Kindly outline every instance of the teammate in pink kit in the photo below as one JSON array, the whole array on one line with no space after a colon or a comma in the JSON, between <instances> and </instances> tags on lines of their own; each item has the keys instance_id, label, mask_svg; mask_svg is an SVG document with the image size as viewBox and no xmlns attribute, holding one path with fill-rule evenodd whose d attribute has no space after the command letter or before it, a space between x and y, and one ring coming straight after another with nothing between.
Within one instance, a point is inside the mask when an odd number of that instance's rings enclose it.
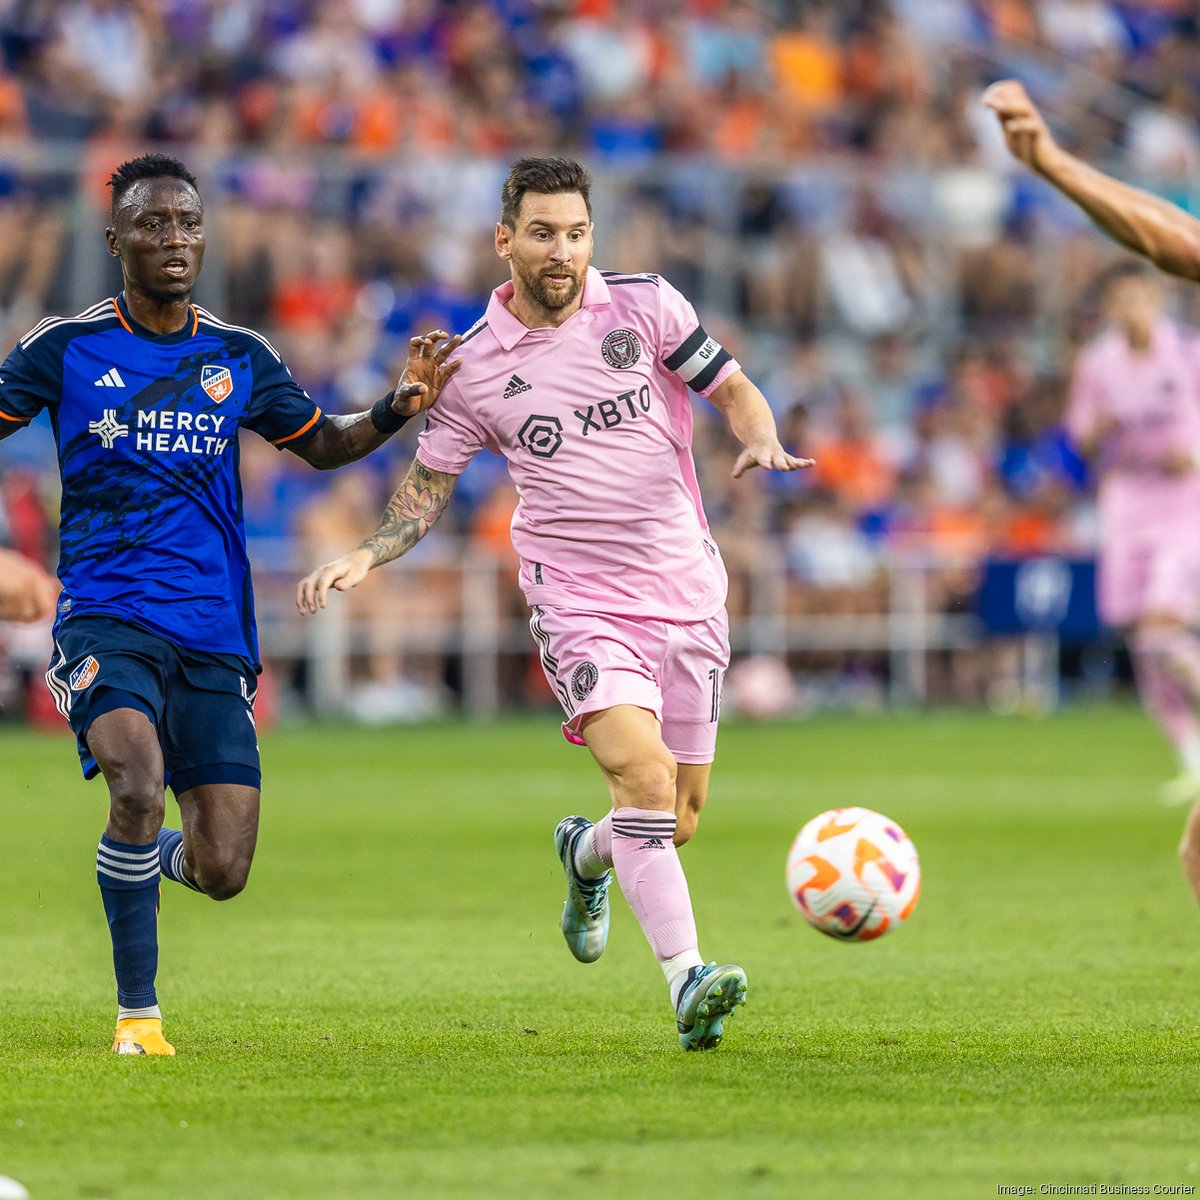
<instances>
[{"instance_id":1,"label":"teammate in pink kit","mask_svg":"<svg viewBox=\"0 0 1200 1200\"><path fill-rule=\"evenodd\" d=\"M1188 627L1200 614L1200 354L1196 339L1164 317L1162 287L1149 265L1128 259L1108 271L1101 286L1110 327L1078 358L1066 426L1100 471L1099 501L1101 533L1098 597L1100 616L1109 625L1125 629L1142 702L1167 735L1178 755L1180 774L1166 785L1161 796L1167 803L1189 803L1200 794L1200 643Z\"/></svg>"},{"instance_id":2,"label":"teammate in pink kit","mask_svg":"<svg viewBox=\"0 0 1200 1200\"><path fill-rule=\"evenodd\" d=\"M1057 145L1042 116L1019 82L1005 79L989 88L982 99L997 115L1010 152L1084 210L1096 224L1128 248L1145 257L1166 272L1200 283L1200 221L1159 197L1105 175ZM1179 849L1182 868L1196 896L1200 900L1200 799L1196 800L1189 814ZM1200 512L1193 508L1190 515L1200 522Z\"/></svg>"},{"instance_id":3,"label":"teammate in pink kit","mask_svg":"<svg viewBox=\"0 0 1200 1200\"><path fill-rule=\"evenodd\" d=\"M696 1051L718 1045L726 1016L746 998L746 975L739 966L707 963L701 955L688 889L676 848L694 834L714 758L721 682L728 660L725 569L704 517L691 450L691 387L720 409L743 448L732 469L736 478L754 466L789 471L812 464L784 452L766 401L727 351L706 333L689 302L657 275L601 273L590 266L593 249L589 175L579 163L562 158L524 158L515 162L504 185L494 245L513 276L491 296L485 316L462 337L460 369L431 415L409 475L393 497L377 529L356 550L308 575L298 586L297 607L312 614L325 605L328 591L352 588L373 568L410 550L444 511L459 475L483 447L504 455L520 498L511 531L544 670L564 710L566 736L588 746L608 784L612 808L599 822L566 817L554 832L569 891L560 924L569 947L579 961L594 962L605 948L609 923L607 892L613 871L665 974L682 1046Z\"/></svg>"}]
</instances>

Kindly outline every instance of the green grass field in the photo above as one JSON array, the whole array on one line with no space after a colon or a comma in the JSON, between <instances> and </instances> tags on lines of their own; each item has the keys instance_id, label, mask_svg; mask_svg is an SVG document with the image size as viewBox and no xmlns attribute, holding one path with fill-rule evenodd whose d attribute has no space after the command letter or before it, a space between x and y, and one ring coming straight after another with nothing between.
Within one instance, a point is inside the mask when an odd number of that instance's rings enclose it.
<instances>
[{"instance_id":1,"label":"green grass field","mask_svg":"<svg viewBox=\"0 0 1200 1200\"><path fill-rule=\"evenodd\" d=\"M701 836L684 852L706 955L747 967L751 997L713 1054L679 1051L660 972L619 895L608 952L593 966L575 964L557 932L562 885L549 834L561 814L603 811L601 785L586 753L558 741L553 717L481 727L283 729L264 741L265 799L259 853L248 892L222 906L164 883L159 990L176 1059L118 1059L108 1052L114 1014L109 948L94 880L93 849L106 809L102 785L81 783L68 740L0 730L3 862L0 886L0 1173L23 1181L35 1200L372 1200L376 1198L707 1197L992 1197L1000 1184L1200 1185L1200 917L1174 859L1183 814L1158 808L1153 795L1170 762L1149 723L1131 708L1023 722L968 715L813 720L807 724L727 727ZM809 930L790 906L782 869L792 834L812 814L846 803L877 807L905 825L923 855L923 898L908 927L866 946L834 943Z\"/></svg>"}]
</instances>

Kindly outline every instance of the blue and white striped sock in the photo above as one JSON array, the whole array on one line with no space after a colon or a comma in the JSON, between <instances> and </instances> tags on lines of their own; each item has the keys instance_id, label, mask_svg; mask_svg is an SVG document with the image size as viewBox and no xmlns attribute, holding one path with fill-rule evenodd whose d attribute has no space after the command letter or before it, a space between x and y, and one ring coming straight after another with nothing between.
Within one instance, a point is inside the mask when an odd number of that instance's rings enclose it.
<instances>
[{"instance_id":1,"label":"blue and white striped sock","mask_svg":"<svg viewBox=\"0 0 1200 1200\"><path fill-rule=\"evenodd\" d=\"M155 987L158 959L157 928L157 903L160 873L158 842L143 846L122 843L104 836L100 840L96 857L97 876L112 940L118 1004L128 1008L148 1007L157 1004Z\"/></svg>"},{"instance_id":2,"label":"blue and white striped sock","mask_svg":"<svg viewBox=\"0 0 1200 1200\"><path fill-rule=\"evenodd\" d=\"M186 874L182 831L164 828L158 835L158 844L160 868L162 876L199 893L203 890Z\"/></svg>"}]
</instances>

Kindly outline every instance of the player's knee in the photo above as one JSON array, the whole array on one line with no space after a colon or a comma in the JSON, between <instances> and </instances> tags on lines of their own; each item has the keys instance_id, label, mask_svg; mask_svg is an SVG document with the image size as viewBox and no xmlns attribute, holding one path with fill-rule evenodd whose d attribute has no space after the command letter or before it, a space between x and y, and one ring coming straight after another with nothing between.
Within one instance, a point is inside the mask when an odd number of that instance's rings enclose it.
<instances>
[{"instance_id":1,"label":"player's knee","mask_svg":"<svg viewBox=\"0 0 1200 1200\"><path fill-rule=\"evenodd\" d=\"M165 810L162 776L135 764L123 764L110 769L106 777L109 786L111 819L117 828L137 831L137 842L156 835L163 822ZM128 836L135 837L131 831Z\"/></svg>"},{"instance_id":2,"label":"player's knee","mask_svg":"<svg viewBox=\"0 0 1200 1200\"><path fill-rule=\"evenodd\" d=\"M675 809L675 793L676 773L673 761L646 760L631 765L618 776L619 795L619 806L669 811Z\"/></svg>"},{"instance_id":3,"label":"player's knee","mask_svg":"<svg viewBox=\"0 0 1200 1200\"><path fill-rule=\"evenodd\" d=\"M251 859L238 856L225 858L196 864L195 871L196 881L206 895L217 901L229 900L241 893L246 887L250 871Z\"/></svg>"}]
</instances>

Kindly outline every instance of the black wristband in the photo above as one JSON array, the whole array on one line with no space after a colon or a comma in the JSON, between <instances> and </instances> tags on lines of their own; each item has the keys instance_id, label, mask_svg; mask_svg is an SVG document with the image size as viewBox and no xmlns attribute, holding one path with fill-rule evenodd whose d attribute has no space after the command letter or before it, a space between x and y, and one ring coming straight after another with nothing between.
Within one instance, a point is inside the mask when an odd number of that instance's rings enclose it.
<instances>
[{"instance_id":1,"label":"black wristband","mask_svg":"<svg viewBox=\"0 0 1200 1200\"><path fill-rule=\"evenodd\" d=\"M370 411L372 424L379 433L393 434L402 428L411 418L407 416L398 414L391 406L394 393L390 393L375 402Z\"/></svg>"}]
</instances>

